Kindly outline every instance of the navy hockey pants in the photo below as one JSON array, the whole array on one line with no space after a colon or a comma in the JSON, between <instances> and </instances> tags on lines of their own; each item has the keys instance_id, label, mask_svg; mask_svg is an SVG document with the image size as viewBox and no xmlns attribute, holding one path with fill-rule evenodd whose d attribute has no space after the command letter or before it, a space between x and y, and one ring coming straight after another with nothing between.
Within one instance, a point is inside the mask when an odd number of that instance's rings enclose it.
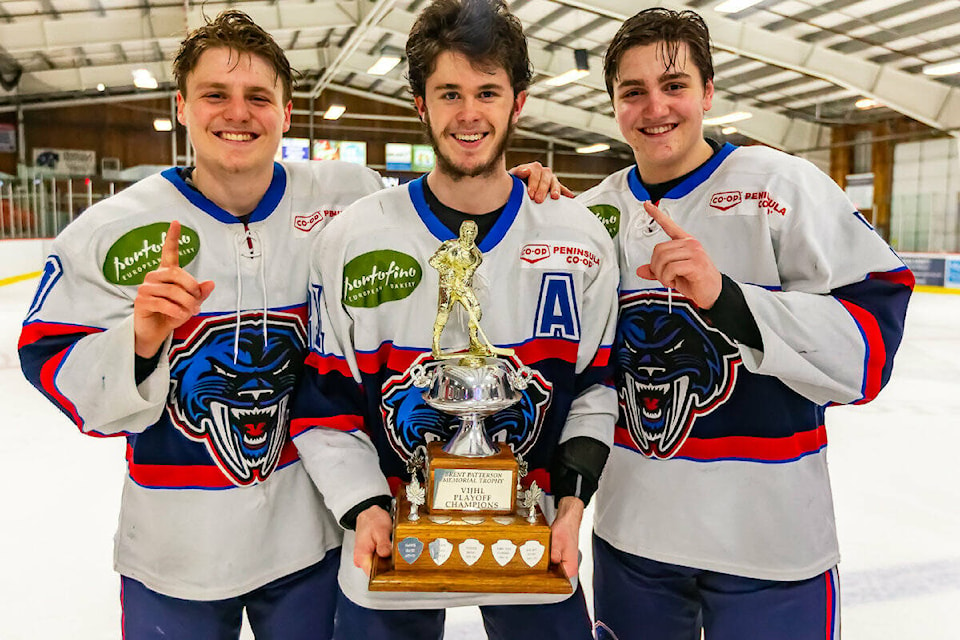
<instances>
[{"instance_id":1,"label":"navy hockey pants","mask_svg":"<svg viewBox=\"0 0 960 640\"><path fill-rule=\"evenodd\" d=\"M702 627L708 640L743 640L749 638L768 640L835 640L839 638L839 592L836 567L809 580L790 582L753 579L658 562L619 551L594 534L594 596L598 640L700 640Z\"/></svg>"},{"instance_id":2,"label":"navy hockey pants","mask_svg":"<svg viewBox=\"0 0 960 640\"><path fill-rule=\"evenodd\" d=\"M570 640L592 640L591 625L582 588L578 586L577 592L559 603L540 605L494 605L480 607L487 636L491 640L511 640L540 638ZM364 608L354 603L341 592L338 599L336 625L334 636L337 640L437 640L443 637L445 609L402 610L379 610Z\"/></svg>"},{"instance_id":3,"label":"navy hockey pants","mask_svg":"<svg viewBox=\"0 0 960 640\"><path fill-rule=\"evenodd\" d=\"M216 601L199 601L178 599L154 592L136 580L121 575L122 632L124 640L237 640L241 631L242 611L246 609L248 620L257 640L328 640L332 635L336 600L340 547L328 552L319 563L269 583L241 596Z\"/></svg>"}]
</instances>

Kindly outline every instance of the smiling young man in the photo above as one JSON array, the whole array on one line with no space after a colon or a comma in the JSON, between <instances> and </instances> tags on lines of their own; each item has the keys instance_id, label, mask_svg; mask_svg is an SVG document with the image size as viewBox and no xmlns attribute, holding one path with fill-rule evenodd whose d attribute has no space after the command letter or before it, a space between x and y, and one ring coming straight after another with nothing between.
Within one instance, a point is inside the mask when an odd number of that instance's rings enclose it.
<instances>
[{"instance_id":1,"label":"smiling young man","mask_svg":"<svg viewBox=\"0 0 960 640\"><path fill-rule=\"evenodd\" d=\"M488 431L529 462L525 485L534 480L552 494L542 505L552 523L551 557L575 580L578 561L578 530L584 507L592 494L610 446L616 401L607 380L606 356L615 327L617 273L612 243L602 224L571 199L535 205L505 168L504 152L525 100L531 74L523 28L500 0L435 0L419 15L408 40L409 79L416 106L437 153L437 167L425 177L361 200L326 228L316 244L312 286L319 301L310 354L291 426L302 457L331 509L346 528L335 636L342 639L441 638L445 607L479 604L491 638L513 639L522 637L591 638L590 624L581 588L572 596L513 594L370 592L367 587L371 556L390 554L390 497L409 476L405 466L417 447L435 439L449 439L454 418L426 406L410 377L410 365L431 358L440 276L428 263L440 246L458 237L462 222L474 221L482 263L472 272L476 254L468 260L484 333L498 347L512 347L535 376L517 407L488 418ZM439 347L460 349L471 339L466 314L449 317ZM523 250L532 245L549 248L553 257L532 259Z\"/></svg>"},{"instance_id":2,"label":"smiling young man","mask_svg":"<svg viewBox=\"0 0 960 640\"><path fill-rule=\"evenodd\" d=\"M621 275L620 308L615 355L620 411L614 446L597 494L594 545L594 588L596 621L620 639L692 640L704 634L712 640L790 640L834 638L839 634L838 550L826 458L825 406L871 401L890 377L914 277L831 180L807 162L768 148L721 145L702 136L703 113L711 108L714 89L708 28L697 13L653 8L626 20L606 52L604 73L618 123L637 161L577 198L605 220L618 245Z\"/></svg>"},{"instance_id":3,"label":"smiling young man","mask_svg":"<svg viewBox=\"0 0 960 640\"><path fill-rule=\"evenodd\" d=\"M281 165L273 162L282 134L290 127L292 74L288 60L271 37L242 13L229 10L185 38L174 65L179 121L186 126L196 153L196 167L167 169L88 209L55 240L21 336L20 353L24 374L87 435L126 437L128 466L115 542L115 568L121 575L122 633L125 640L238 638L244 609L257 638L317 640L332 635L341 531L305 472L288 434L290 395L302 365L305 343L309 243L333 213L381 187L379 176L369 169L338 162Z\"/></svg>"}]
</instances>

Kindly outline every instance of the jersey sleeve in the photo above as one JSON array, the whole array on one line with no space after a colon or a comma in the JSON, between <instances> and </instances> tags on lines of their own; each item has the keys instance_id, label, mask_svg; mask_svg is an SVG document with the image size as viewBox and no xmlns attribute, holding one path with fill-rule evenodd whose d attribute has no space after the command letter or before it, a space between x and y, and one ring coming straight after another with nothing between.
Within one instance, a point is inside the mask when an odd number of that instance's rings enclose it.
<instances>
[{"instance_id":1,"label":"jersey sleeve","mask_svg":"<svg viewBox=\"0 0 960 640\"><path fill-rule=\"evenodd\" d=\"M596 234L600 260L599 271L585 287L582 309L582 332L576 367L576 396L573 401L560 439L561 443L575 437L589 437L609 447L613 445L614 425L619 410L612 377L611 354L617 323L619 270L613 243L597 221L589 213L585 213L600 231Z\"/></svg>"},{"instance_id":2,"label":"jersey sleeve","mask_svg":"<svg viewBox=\"0 0 960 640\"><path fill-rule=\"evenodd\" d=\"M840 190L828 177L816 171L797 197L807 206L787 214L787 223L774 245L781 284L778 290L741 282L744 297L762 335L763 351L741 347L744 364L753 372L777 377L795 391L817 403L860 403L872 400L889 379L895 354L901 341L907 305L914 283L913 275Z\"/></svg>"},{"instance_id":3,"label":"jersey sleeve","mask_svg":"<svg viewBox=\"0 0 960 640\"><path fill-rule=\"evenodd\" d=\"M22 370L27 379L83 432L95 436L115 436L142 432L158 420L164 408L169 386L169 364L164 349L155 370L137 385L134 372L133 300L125 288L107 283L91 257L96 252L85 243L70 243L78 235L73 232L54 241L51 255L47 258L35 296L22 327L18 348Z\"/></svg>"},{"instance_id":4,"label":"jersey sleeve","mask_svg":"<svg viewBox=\"0 0 960 640\"><path fill-rule=\"evenodd\" d=\"M367 430L360 373L352 343L352 320L340 302L342 286L342 255L338 233L332 228L324 230L313 245L310 284L310 348L293 405L291 424L291 435L306 469L338 521L358 503L391 493L380 467L378 454Z\"/></svg>"}]
</instances>

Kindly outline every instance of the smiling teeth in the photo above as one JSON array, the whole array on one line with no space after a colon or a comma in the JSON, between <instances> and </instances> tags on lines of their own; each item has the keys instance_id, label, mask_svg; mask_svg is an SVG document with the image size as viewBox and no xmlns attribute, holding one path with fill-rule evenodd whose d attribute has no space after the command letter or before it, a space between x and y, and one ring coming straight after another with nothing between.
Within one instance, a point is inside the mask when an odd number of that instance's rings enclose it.
<instances>
[{"instance_id":1,"label":"smiling teeth","mask_svg":"<svg viewBox=\"0 0 960 640\"><path fill-rule=\"evenodd\" d=\"M455 138L459 140L468 142L472 142L480 140L484 136L480 133L475 134L455 134Z\"/></svg>"},{"instance_id":2,"label":"smiling teeth","mask_svg":"<svg viewBox=\"0 0 960 640\"><path fill-rule=\"evenodd\" d=\"M249 133L229 133L225 132L220 134L223 139L231 141L248 141L253 139L253 135Z\"/></svg>"},{"instance_id":3,"label":"smiling teeth","mask_svg":"<svg viewBox=\"0 0 960 640\"><path fill-rule=\"evenodd\" d=\"M657 134L664 133L672 129L674 125L664 125L657 127L651 127L643 129L644 132L650 134Z\"/></svg>"}]
</instances>

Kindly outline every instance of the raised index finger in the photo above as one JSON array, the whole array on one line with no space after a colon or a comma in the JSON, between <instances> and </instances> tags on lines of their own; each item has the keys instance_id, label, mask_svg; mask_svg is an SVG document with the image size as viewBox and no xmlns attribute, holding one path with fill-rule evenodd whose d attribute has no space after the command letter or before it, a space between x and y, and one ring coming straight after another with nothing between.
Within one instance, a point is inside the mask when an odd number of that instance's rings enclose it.
<instances>
[{"instance_id":1,"label":"raised index finger","mask_svg":"<svg viewBox=\"0 0 960 640\"><path fill-rule=\"evenodd\" d=\"M179 260L178 249L181 230L181 226L179 222L174 219L170 224L162 245L160 267L165 267L170 268L179 266Z\"/></svg>"},{"instance_id":2,"label":"raised index finger","mask_svg":"<svg viewBox=\"0 0 960 640\"><path fill-rule=\"evenodd\" d=\"M667 215L649 201L643 203L646 211L668 236L674 240L693 237Z\"/></svg>"}]
</instances>

